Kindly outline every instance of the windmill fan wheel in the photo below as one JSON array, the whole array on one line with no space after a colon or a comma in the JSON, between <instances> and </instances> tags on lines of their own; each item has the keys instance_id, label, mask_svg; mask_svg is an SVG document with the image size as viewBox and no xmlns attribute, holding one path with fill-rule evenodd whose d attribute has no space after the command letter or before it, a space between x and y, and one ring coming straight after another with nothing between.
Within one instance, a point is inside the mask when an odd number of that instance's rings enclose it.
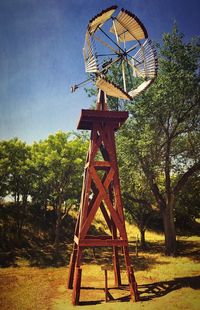
<instances>
[{"instance_id":1,"label":"windmill fan wheel","mask_svg":"<svg viewBox=\"0 0 200 310\"><path fill-rule=\"evenodd\" d=\"M85 43L83 49L83 53L85 65L85 70L89 77L87 81L91 80L95 83L96 87L104 91L107 95L127 100L131 100L149 87L156 77L158 68L157 61L157 54L152 42L148 37L147 30L137 16L127 10L122 9L117 13L117 6L113 6L104 10L90 20L88 24L85 39ZM83 83L74 86L74 90Z\"/></svg>"}]
</instances>

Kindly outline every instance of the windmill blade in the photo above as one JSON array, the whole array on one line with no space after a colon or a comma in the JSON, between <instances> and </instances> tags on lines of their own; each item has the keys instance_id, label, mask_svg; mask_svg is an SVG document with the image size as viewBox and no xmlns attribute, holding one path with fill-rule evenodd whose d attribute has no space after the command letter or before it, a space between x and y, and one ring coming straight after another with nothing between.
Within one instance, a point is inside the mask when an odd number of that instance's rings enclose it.
<instances>
[{"instance_id":1,"label":"windmill blade","mask_svg":"<svg viewBox=\"0 0 200 310\"><path fill-rule=\"evenodd\" d=\"M114 97L121 98L119 99L131 100L132 98L131 96L118 86L112 82L111 82L107 80L103 77L99 77L96 82L96 86L100 89L104 91L107 95Z\"/></svg>"},{"instance_id":2,"label":"windmill blade","mask_svg":"<svg viewBox=\"0 0 200 310\"><path fill-rule=\"evenodd\" d=\"M137 52L132 58L131 61L136 71L138 70L145 78L155 78L157 74L158 66L157 54L155 49L151 41L152 40L147 39L143 44L139 50Z\"/></svg>"},{"instance_id":3,"label":"windmill blade","mask_svg":"<svg viewBox=\"0 0 200 310\"><path fill-rule=\"evenodd\" d=\"M132 99L137 96L142 92L148 88L153 81L153 79L151 80L145 81L135 89L131 90L128 94Z\"/></svg>"},{"instance_id":4,"label":"windmill blade","mask_svg":"<svg viewBox=\"0 0 200 310\"><path fill-rule=\"evenodd\" d=\"M85 65L85 71L89 73L98 72L99 70L98 66L97 59L95 52L94 42L92 40L90 35L88 31L87 30L85 37L85 44L83 49L83 53Z\"/></svg>"},{"instance_id":5,"label":"windmill blade","mask_svg":"<svg viewBox=\"0 0 200 310\"><path fill-rule=\"evenodd\" d=\"M121 42L128 41L136 40L138 41L144 39L148 37L147 30L137 16L127 10L122 9L119 13L117 17L114 18L116 22L115 25L115 29L114 26L111 27L110 32L115 33L117 32L118 37Z\"/></svg>"},{"instance_id":6,"label":"windmill blade","mask_svg":"<svg viewBox=\"0 0 200 310\"><path fill-rule=\"evenodd\" d=\"M92 34L108 20L113 14L117 8L117 6L112 6L104 10L89 21L88 28L89 33Z\"/></svg>"}]
</instances>

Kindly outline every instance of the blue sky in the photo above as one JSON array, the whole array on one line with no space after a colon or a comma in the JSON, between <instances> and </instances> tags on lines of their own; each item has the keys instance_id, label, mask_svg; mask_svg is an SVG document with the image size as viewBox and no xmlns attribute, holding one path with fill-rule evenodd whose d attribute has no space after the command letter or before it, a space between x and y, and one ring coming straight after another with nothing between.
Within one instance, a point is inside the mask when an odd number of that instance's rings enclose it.
<instances>
[{"instance_id":1,"label":"blue sky","mask_svg":"<svg viewBox=\"0 0 200 310\"><path fill-rule=\"evenodd\" d=\"M42 139L59 130L67 131L75 130L79 117L81 108L89 108L91 101L82 88L73 94L70 91L70 86L81 81L86 78L82 52L86 27L90 19L104 9L115 4L131 11L137 15L146 27L150 38L157 41L161 41L162 33L171 31L173 22L176 21L180 31L184 33L187 39L196 35L200 35L200 21L199 17L200 7L200 0L123 0L119 1L99 0L0 0L0 123L0 139L9 139L16 136L28 143Z\"/></svg>"}]
</instances>

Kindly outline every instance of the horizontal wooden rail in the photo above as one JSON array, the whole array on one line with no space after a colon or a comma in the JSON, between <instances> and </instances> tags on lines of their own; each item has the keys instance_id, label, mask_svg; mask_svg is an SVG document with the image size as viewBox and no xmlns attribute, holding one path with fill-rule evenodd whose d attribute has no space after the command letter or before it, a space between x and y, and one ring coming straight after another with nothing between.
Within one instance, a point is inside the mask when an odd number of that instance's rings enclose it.
<instances>
[{"instance_id":1,"label":"horizontal wooden rail","mask_svg":"<svg viewBox=\"0 0 200 310\"><path fill-rule=\"evenodd\" d=\"M79 246L91 247L106 246L117 246L121 247L124 246L128 246L128 244L127 240L109 239L104 240L100 239L80 239L78 242Z\"/></svg>"}]
</instances>

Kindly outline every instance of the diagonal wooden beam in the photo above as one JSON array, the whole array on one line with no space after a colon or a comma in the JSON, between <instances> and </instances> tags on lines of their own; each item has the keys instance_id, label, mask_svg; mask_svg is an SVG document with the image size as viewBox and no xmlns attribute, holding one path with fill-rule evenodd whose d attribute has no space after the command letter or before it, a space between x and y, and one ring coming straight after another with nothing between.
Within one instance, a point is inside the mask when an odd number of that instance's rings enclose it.
<instances>
[{"instance_id":1,"label":"diagonal wooden beam","mask_svg":"<svg viewBox=\"0 0 200 310\"><path fill-rule=\"evenodd\" d=\"M122 200L121 196L120 185L118 169L117 162L116 149L114 141L114 131L112 125L108 124L103 128L100 126L97 127L103 142L105 145L106 150L110 159L111 166L114 168L115 173L113 177L114 193L114 197L115 195L117 209L122 222L124 222L124 215L122 205Z\"/></svg>"},{"instance_id":2,"label":"diagonal wooden beam","mask_svg":"<svg viewBox=\"0 0 200 310\"><path fill-rule=\"evenodd\" d=\"M107 194L106 190L108 187L105 188L97 174L94 168L92 168L92 172L94 181L95 181L96 185L98 188L102 198L105 202L110 212L114 222L115 222L115 224L118 229L119 230L122 237L122 238L127 239L127 237L126 233L125 228L122 223L118 213L117 213L113 207L108 194ZM108 185L109 186L110 182Z\"/></svg>"},{"instance_id":3,"label":"diagonal wooden beam","mask_svg":"<svg viewBox=\"0 0 200 310\"><path fill-rule=\"evenodd\" d=\"M100 206L100 208L104 217L105 220L111 233L112 233L112 231L111 220L105 207L103 203L101 203Z\"/></svg>"},{"instance_id":4,"label":"diagonal wooden beam","mask_svg":"<svg viewBox=\"0 0 200 310\"><path fill-rule=\"evenodd\" d=\"M81 209L81 223L84 222L87 217L88 211L88 205L90 192L92 179L90 174L87 174L85 181L85 190L84 194L83 205ZM82 227L82 224L81 225Z\"/></svg>"},{"instance_id":5,"label":"diagonal wooden beam","mask_svg":"<svg viewBox=\"0 0 200 310\"><path fill-rule=\"evenodd\" d=\"M82 223L82 228L80 231L80 238L83 239L84 239L91 224L92 220L93 220L96 213L102 200L103 200L103 194L100 188L96 182L95 182L95 178L97 177L101 185L101 188L106 189L107 189L109 185L112 180L112 176L114 172L111 168L110 171L106 177L102 185L102 182L98 176L94 167L92 166L88 169L90 169L90 172L95 183L99 191L99 192L94 202L94 204L95 205L91 206L91 209L84 223Z\"/></svg>"},{"instance_id":6,"label":"diagonal wooden beam","mask_svg":"<svg viewBox=\"0 0 200 310\"><path fill-rule=\"evenodd\" d=\"M114 131L109 131L108 140L113 150L113 165L115 172L115 174L113 178L114 194L115 194L116 204L118 211L120 217L122 222L125 223L124 214L123 210L121 193L120 186L119 172L118 169L117 162L116 147L114 141Z\"/></svg>"},{"instance_id":7,"label":"diagonal wooden beam","mask_svg":"<svg viewBox=\"0 0 200 310\"><path fill-rule=\"evenodd\" d=\"M112 223L107 211L103 203L101 201L100 206L100 208L106 222L111 233L112 233ZM92 199L88 208L88 215L98 195L99 191L96 186L94 182L92 182L91 185L92 190L94 195ZM107 175L107 174L105 173L101 181L103 184L106 179ZM110 172L110 174L112 173L112 175L111 180L113 176L113 173L114 172ZM108 176L108 180L110 177L111 176Z\"/></svg>"}]
</instances>

